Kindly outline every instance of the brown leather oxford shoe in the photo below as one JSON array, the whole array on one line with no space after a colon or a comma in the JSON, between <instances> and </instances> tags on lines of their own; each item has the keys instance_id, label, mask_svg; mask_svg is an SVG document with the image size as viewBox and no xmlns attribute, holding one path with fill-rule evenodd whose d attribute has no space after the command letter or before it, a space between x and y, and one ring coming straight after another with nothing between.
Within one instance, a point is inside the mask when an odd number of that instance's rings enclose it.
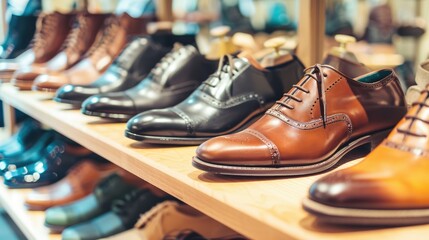
<instances>
[{"instance_id":1,"label":"brown leather oxford shoe","mask_svg":"<svg viewBox=\"0 0 429 240\"><path fill-rule=\"evenodd\" d=\"M371 153L361 162L352 167L329 174L313 184L310 189L309 198L304 200L304 208L320 217L321 220L342 224L367 225L403 225L429 223L429 124L429 86L427 86L413 106L386 139Z\"/></svg>"},{"instance_id":2,"label":"brown leather oxford shoe","mask_svg":"<svg viewBox=\"0 0 429 240\"><path fill-rule=\"evenodd\" d=\"M106 176L119 169L114 164L97 164L88 160L79 163L70 170L66 177L55 183L50 185L36 188L33 189L25 199L25 203L28 208L32 210L44 210L50 207L67 204L84 197L92 192L99 181Z\"/></svg>"},{"instance_id":3,"label":"brown leather oxford shoe","mask_svg":"<svg viewBox=\"0 0 429 240\"><path fill-rule=\"evenodd\" d=\"M11 80L12 84L22 90L30 90L34 79L38 74L38 72L45 68L45 63L54 57L60 50L71 28L72 21L75 15L73 14L63 14L56 12L53 13L40 15L37 22L36 33L33 40L32 51L29 53L35 56L32 57L32 62L30 66L21 66L20 69L25 68L33 68L36 70L32 71L24 70L24 73L21 74L19 70L14 73Z\"/></svg>"},{"instance_id":4,"label":"brown leather oxford shoe","mask_svg":"<svg viewBox=\"0 0 429 240\"><path fill-rule=\"evenodd\" d=\"M328 169L338 162L346 153L360 146L367 144L377 144L405 114L406 110L404 96L397 78L392 70L382 70L364 75L355 79L349 78L329 65L316 65L307 69L305 74L301 81L296 85L269 109L264 116L246 129L237 133L211 139L200 145L193 160L193 165L200 169L214 173L234 175L265 176L284 176L303 175L315 173Z\"/></svg>"}]
</instances>

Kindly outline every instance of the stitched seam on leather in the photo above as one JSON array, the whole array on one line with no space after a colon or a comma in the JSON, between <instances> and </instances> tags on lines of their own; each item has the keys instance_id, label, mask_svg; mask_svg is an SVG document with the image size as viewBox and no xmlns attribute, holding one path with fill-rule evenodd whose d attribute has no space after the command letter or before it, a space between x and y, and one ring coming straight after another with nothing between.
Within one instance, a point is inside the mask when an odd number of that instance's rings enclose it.
<instances>
[{"instance_id":1,"label":"stitched seam on leather","mask_svg":"<svg viewBox=\"0 0 429 240\"><path fill-rule=\"evenodd\" d=\"M274 143L261 133L257 131L251 129L247 129L243 132L247 132L252 135L256 137L262 141L267 147L270 153L272 162L273 165L277 165L280 164L280 153L277 147Z\"/></svg>"},{"instance_id":2,"label":"stitched seam on leather","mask_svg":"<svg viewBox=\"0 0 429 240\"><path fill-rule=\"evenodd\" d=\"M400 144L386 140L384 143L384 145L402 151L408 152L414 155L428 157L429 155L429 151L424 149L412 147L401 144Z\"/></svg>"},{"instance_id":3,"label":"stitched seam on leather","mask_svg":"<svg viewBox=\"0 0 429 240\"><path fill-rule=\"evenodd\" d=\"M367 88L377 88L382 87L386 85L392 81L395 77L394 73L393 75L392 73L391 75L376 83L370 84L366 84L356 81L354 82L357 86Z\"/></svg>"},{"instance_id":4,"label":"stitched seam on leather","mask_svg":"<svg viewBox=\"0 0 429 240\"><path fill-rule=\"evenodd\" d=\"M175 113L185 121L186 126L188 134L193 135L194 131L194 127L193 124L192 119L181 110L180 109L176 107L171 107L170 110Z\"/></svg>"},{"instance_id":5,"label":"stitched seam on leather","mask_svg":"<svg viewBox=\"0 0 429 240\"><path fill-rule=\"evenodd\" d=\"M278 111L273 109L270 109L265 113L276 117L291 126L299 129L306 130L318 128L323 126L323 122L322 119L318 119L312 120L308 122L300 122L289 118ZM350 119L346 114L342 113L336 113L338 114L331 115L327 117L326 124L330 124L341 121L345 121L347 124L347 129L349 138L350 137L352 133L352 123Z\"/></svg>"},{"instance_id":6,"label":"stitched seam on leather","mask_svg":"<svg viewBox=\"0 0 429 240\"><path fill-rule=\"evenodd\" d=\"M201 96L205 101L208 104L214 107L224 109L236 106L249 101L257 100L261 105L265 103L265 102L259 95L255 93L251 93L234 97L226 101L220 101L208 95L209 94L202 93Z\"/></svg>"}]
</instances>

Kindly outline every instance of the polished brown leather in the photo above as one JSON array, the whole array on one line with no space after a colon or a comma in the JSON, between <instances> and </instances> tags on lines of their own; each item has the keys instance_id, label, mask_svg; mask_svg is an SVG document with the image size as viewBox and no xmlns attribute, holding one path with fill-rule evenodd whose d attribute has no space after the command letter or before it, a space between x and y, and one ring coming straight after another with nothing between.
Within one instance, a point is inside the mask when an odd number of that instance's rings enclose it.
<instances>
[{"instance_id":1,"label":"polished brown leather","mask_svg":"<svg viewBox=\"0 0 429 240\"><path fill-rule=\"evenodd\" d=\"M119 16L112 16L107 19L102 29L98 34L95 42L84 59L68 70L61 72L40 75L34 82L33 88L40 90L50 91L54 91L65 84L89 84L98 79L113 61L125 45L130 36L146 33L146 24L152 19L149 17L133 18L126 14Z\"/></svg>"},{"instance_id":2,"label":"polished brown leather","mask_svg":"<svg viewBox=\"0 0 429 240\"><path fill-rule=\"evenodd\" d=\"M361 162L352 167L329 174L313 184L310 194L310 198L320 203L338 207L365 209L410 209L429 208L429 125L429 86L427 86L413 106L385 140Z\"/></svg>"},{"instance_id":3,"label":"polished brown leather","mask_svg":"<svg viewBox=\"0 0 429 240\"><path fill-rule=\"evenodd\" d=\"M44 66L46 62L53 58L60 50L71 28L72 21L75 16L74 14L65 14L54 12L55 13L46 14L42 13L39 17L37 22L35 38L33 39L32 52L34 56L31 66L36 68ZM24 74L20 74L18 70L12 77L12 83L21 89L27 90L31 88L31 82L37 75L31 72ZM28 81L30 81L30 86L28 82Z\"/></svg>"},{"instance_id":4,"label":"polished brown leather","mask_svg":"<svg viewBox=\"0 0 429 240\"><path fill-rule=\"evenodd\" d=\"M43 210L53 206L66 204L81 198L91 193L94 189L97 183L104 177L119 169L114 164L97 164L88 160L79 163L71 169L66 177L55 183L50 185L36 188L33 189L25 199L25 203L27 207L33 210Z\"/></svg>"},{"instance_id":5,"label":"polished brown leather","mask_svg":"<svg viewBox=\"0 0 429 240\"><path fill-rule=\"evenodd\" d=\"M336 56L328 53L324 59L323 64L326 64L331 66L336 69L341 71L341 73L350 78L355 78L371 72L369 68L364 65L360 63L351 61L347 59Z\"/></svg>"},{"instance_id":6,"label":"polished brown leather","mask_svg":"<svg viewBox=\"0 0 429 240\"><path fill-rule=\"evenodd\" d=\"M263 166L274 168L284 166L315 165L329 158L346 144L365 136L391 128L402 118L406 111L404 96L395 73L391 70L382 70L365 75L355 79L348 78L338 71L328 65L315 65L307 70L305 75L298 84L265 113L263 117L246 129L238 133L214 138L202 144L197 150L197 158L204 162L221 165L250 166ZM234 170L238 174L248 171L238 168Z\"/></svg>"},{"instance_id":7,"label":"polished brown leather","mask_svg":"<svg viewBox=\"0 0 429 240\"><path fill-rule=\"evenodd\" d=\"M35 78L41 74L61 71L69 68L78 62L82 57L86 53L93 43L97 34L103 23L107 15L103 14L94 14L82 13L77 16L75 26L69 33L63 44L62 50L46 63L40 64L33 64L19 69L15 74L16 81L28 81L31 85Z\"/></svg>"}]
</instances>

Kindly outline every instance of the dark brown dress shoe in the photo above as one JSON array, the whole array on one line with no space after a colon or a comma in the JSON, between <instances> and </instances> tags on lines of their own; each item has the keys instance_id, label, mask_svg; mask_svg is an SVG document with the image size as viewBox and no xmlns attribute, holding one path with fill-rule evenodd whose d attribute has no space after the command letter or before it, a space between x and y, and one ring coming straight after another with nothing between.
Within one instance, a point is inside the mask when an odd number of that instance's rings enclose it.
<instances>
[{"instance_id":1,"label":"dark brown dress shoe","mask_svg":"<svg viewBox=\"0 0 429 240\"><path fill-rule=\"evenodd\" d=\"M74 66L67 70L61 72L45 74L38 76L35 80L33 87L35 89L46 91L55 91L62 86L66 84L89 84L97 80L101 75L110 65L126 44L129 37L146 33L146 25L153 17L149 17L133 18L126 14L119 16L112 16L107 19L106 20L93 45L84 58Z\"/></svg>"},{"instance_id":2,"label":"dark brown dress shoe","mask_svg":"<svg viewBox=\"0 0 429 240\"><path fill-rule=\"evenodd\" d=\"M25 199L25 205L31 210L44 210L54 206L67 204L84 197L89 194L94 190L96 185L100 180L118 169L114 164L103 164L95 163L89 160L84 160L70 169L66 177L55 183L50 185L33 189Z\"/></svg>"},{"instance_id":3,"label":"dark brown dress shoe","mask_svg":"<svg viewBox=\"0 0 429 240\"><path fill-rule=\"evenodd\" d=\"M396 126L390 135L372 152L361 162L352 167L329 174L314 183L310 188L309 197L303 203L306 210L318 216L319 220L340 224L367 225L404 225L429 223L429 190L428 186L429 180L429 95L429 86L427 86L407 114Z\"/></svg>"},{"instance_id":4,"label":"dark brown dress shoe","mask_svg":"<svg viewBox=\"0 0 429 240\"><path fill-rule=\"evenodd\" d=\"M357 78L350 78L328 65L316 65L307 69L301 81L296 85L269 109L262 118L246 129L238 133L213 138L200 145L193 160L193 166L206 171L223 174L258 176L293 176L317 173L330 168L337 163L345 154L362 145L378 143L403 116L406 112L404 96L398 79L392 70L382 70L370 73Z\"/></svg>"},{"instance_id":5,"label":"dark brown dress shoe","mask_svg":"<svg viewBox=\"0 0 429 240\"><path fill-rule=\"evenodd\" d=\"M36 33L33 41L32 52L31 52L34 56L31 67L38 68L44 67L45 63L54 57L60 50L71 28L72 22L75 16L74 14L63 14L56 12L48 14L41 14L38 19L36 29ZM22 74L18 71L12 76L12 83L21 90L30 90L34 79L38 75L32 72L26 72Z\"/></svg>"}]
</instances>

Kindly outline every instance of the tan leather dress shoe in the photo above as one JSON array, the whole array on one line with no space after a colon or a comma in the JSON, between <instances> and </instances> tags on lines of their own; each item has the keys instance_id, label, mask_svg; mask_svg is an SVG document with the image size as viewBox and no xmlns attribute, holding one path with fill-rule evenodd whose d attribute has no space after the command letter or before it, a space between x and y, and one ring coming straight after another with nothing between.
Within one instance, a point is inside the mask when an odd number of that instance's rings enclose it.
<instances>
[{"instance_id":1,"label":"tan leather dress shoe","mask_svg":"<svg viewBox=\"0 0 429 240\"><path fill-rule=\"evenodd\" d=\"M62 50L46 63L33 64L19 69L15 74L15 78L20 81L26 81L28 85L32 84L35 78L40 75L52 72L58 72L69 68L78 62L91 46L94 42L95 38L105 19L109 15L103 14L90 14L84 13L77 16L74 28L69 33L63 44Z\"/></svg>"},{"instance_id":2,"label":"tan leather dress shoe","mask_svg":"<svg viewBox=\"0 0 429 240\"><path fill-rule=\"evenodd\" d=\"M36 28L36 33L34 39L31 53L35 55L31 65L23 66L26 68L35 68L34 72L23 69L24 73L20 75L20 71L16 71L12 77L12 81L11 82L21 90L30 90L34 79L41 70L45 68L45 63L54 57L60 50L71 28L72 21L75 15L71 14L63 14L56 12L48 14L42 14L39 16Z\"/></svg>"},{"instance_id":3,"label":"tan leather dress shoe","mask_svg":"<svg viewBox=\"0 0 429 240\"><path fill-rule=\"evenodd\" d=\"M25 200L25 203L28 208L32 210L44 210L53 206L66 204L84 197L92 192L97 184L100 180L114 171L118 170L118 166L111 164L97 164L89 160L87 161L82 161L70 170L66 177L53 184L46 186L35 188L29 194Z\"/></svg>"},{"instance_id":4,"label":"tan leather dress shoe","mask_svg":"<svg viewBox=\"0 0 429 240\"><path fill-rule=\"evenodd\" d=\"M102 29L98 34L94 44L84 58L74 66L65 71L53 73L44 74L37 77L32 88L39 90L48 91L56 91L57 89L65 84L89 84L98 79L101 75L113 61L125 45L129 36L146 33L146 25L151 19L151 17L133 18L126 14L119 16L112 16L106 20Z\"/></svg>"},{"instance_id":5,"label":"tan leather dress shoe","mask_svg":"<svg viewBox=\"0 0 429 240\"><path fill-rule=\"evenodd\" d=\"M404 225L429 223L429 103L429 85L428 85L413 106L386 139L371 153L361 162L349 168L332 173L322 178L313 184L310 189L309 198L303 201L305 209L319 216L321 220L342 224L371 225Z\"/></svg>"},{"instance_id":6,"label":"tan leather dress shoe","mask_svg":"<svg viewBox=\"0 0 429 240\"><path fill-rule=\"evenodd\" d=\"M121 240L125 239L130 240L142 240L163 239L167 239L168 236L172 236L184 230L190 230L198 233L206 239L222 239L226 238L235 239L241 236L231 229L187 205L180 205L173 201L166 201L159 204L143 215L135 225L135 228L123 232L105 239L114 240Z\"/></svg>"},{"instance_id":7,"label":"tan leather dress shoe","mask_svg":"<svg viewBox=\"0 0 429 240\"><path fill-rule=\"evenodd\" d=\"M307 69L305 74L301 81L296 85L269 109L262 118L243 131L234 134L213 138L200 145L193 160L193 166L206 171L223 174L258 176L280 176L303 175L315 173L331 168L347 153L360 146L368 144L376 145L406 113L404 96L398 79L392 70L382 70L370 73L354 79L348 78L335 69L327 65L316 65Z\"/></svg>"}]
</instances>

